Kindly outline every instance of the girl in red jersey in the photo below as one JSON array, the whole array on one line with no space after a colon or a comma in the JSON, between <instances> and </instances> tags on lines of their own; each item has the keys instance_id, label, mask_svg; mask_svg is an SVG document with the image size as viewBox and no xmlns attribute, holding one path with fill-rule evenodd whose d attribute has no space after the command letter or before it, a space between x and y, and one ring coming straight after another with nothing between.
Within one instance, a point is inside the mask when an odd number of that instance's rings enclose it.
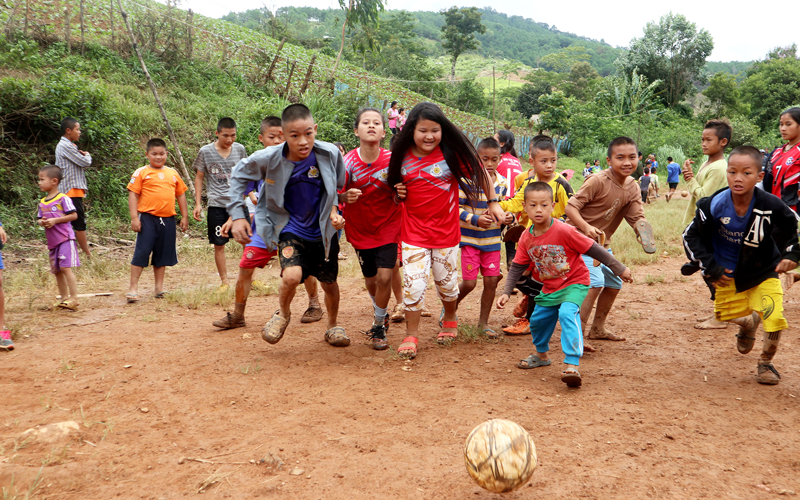
<instances>
[{"instance_id":1,"label":"girl in red jersey","mask_svg":"<svg viewBox=\"0 0 800 500\"><path fill-rule=\"evenodd\" d=\"M504 177L508 181L507 189L508 197L511 198L515 195L515 179L517 175L522 173L522 166L515 149L515 138L513 133L508 130L501 130L496 133L494 137L501 146L501 159L496 170L498 174Z\"/></svg>"},{"instance_id":2,"label":"girl in red jersey","mask_svg":"<svg viewBox=\"0 0 800 500\"><path fill-rule=\"evenodd\" d=\"M763 185L765 190L780 198L797 213L800 202L798 191L800 184L800 107L793 107L784 111L780 116L779 129L782 139L788 142L773 152L767 167Z\"/></svg>"},{"instance_id":3,"label":"girl in red jersey","mask_svg":"<svg viewBox=\"0 0 800 500\"><path fill-rule=\"evenodd\" d=\"M376 108L363 108L357 115L355 122L355 133L361 144L344 157L346 171L344 192L340 196L340 201L345 202L344 215L348 223L346 227L347 239L356 250L359 262L374 309L374 321L368 333L374 349L383 350L389 347L386 337L389 321L387 309L392 290L392 274L397 265L398 245L400 238L401 211L388 180L388 170L391 153L379 146L385 135L383 116Z\"/></svg>"},{"instance_id":4,"label":"girl in red jersey","mask_svg":"<svg viewBox=\"0 0 800 500\"><path fill-rule=\"evenodd\" d=\"M503 220L504 216L487 175L481 165L473 144L445 116L438 106L425 102L414 107L410 113L406 125L397 137L389 165L388 182L395 187L399 199L403 200L402 209L401 240L404 274L404 303L406 310L407 336L397 350L402 357L413 358L417 352L419 322L430 272L432 271L438 294L444 306L442 325L438 338L439 343L447 343L455 339L457 332L456 308L458 295L457 264L460 239L459 208L459 186L466 193L470 201L474 202L480 189L488 194L488 211L497 222Z\"/></svg>"}]
</instances>

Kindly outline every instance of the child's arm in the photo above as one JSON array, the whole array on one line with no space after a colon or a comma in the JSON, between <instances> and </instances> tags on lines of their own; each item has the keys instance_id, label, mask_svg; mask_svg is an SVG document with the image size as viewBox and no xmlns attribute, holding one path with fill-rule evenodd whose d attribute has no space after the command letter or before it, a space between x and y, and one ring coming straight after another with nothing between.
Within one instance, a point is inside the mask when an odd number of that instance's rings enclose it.
<instances>
[{"instance_id":1,"label":"child's arm","mask_svg":"<svg viewBox=\"0 0 800 500\"><path fill-rule=\"evenodd\" d=\"M631 283L633 282L631 270L617 260L605 249L597 243L595 241L587 252L584 254L596 260L610 268L614 274L621 278L624 281Z\"/></svg>"},{"instance_id":2,"label":"child's arm","mask_svg":"<svg viewBox=\"0 0 800 500\"><path fill-rule=\"evenodd\" d=\"M243 200L243 196L247 191L248 182L252 181L256 182L263 179L266 181L262 191L266 192L274 184L274 180L266 178L268 167L268 149L257 152L239 161L232 171L230 181L229 195L231 200L226 208L233 221L231 233L236 241L243 245L249 243L252 235L252 229L246 218L247 208Z\"/></svg>"},{"instance_id":3,"label":"child's arm","mask_svg":"<svg viewBox=\"0 0 800 500\"><path fill-rule=\"evenodd\" d=\"M197 170L195 179L194 180L196 197L195 201L195 205L193 211L193 216L195 220L200 221L202 220L202 193L204 176L205 172L201 170Z\"/></svg>"},{"instance_id":4,"label":"child's arm","mask_svg":"<svg viewBox=\"0 0 800 500\"><path fill-rule=\"evenodd\" d=\"M187 216L188 212L188 208L186 196L184 192L177 197L179 207L181 214L181 220L179 224L181 231L185 232L188 228L189 220Z\"/></svg>"},{"instance_id":5,"label":"child's arm","mask_svg":"<svg viewBox=\"0 0 800 500\"><path fill-rule=\"evenodd\" d=\"M524 180L520 187L516 191L513 197L506 200L500 202L500 206L504 211L514 213L519 213L523 211L524 203L524 187L525 183Z\"/></svg>"},{"instance_id":6,"label":"child's arm","mask_svg":"<svg viewBox=\"0 0 800 500\"><path fill-rule=\"evenodd\" d=\"M66 222L70 222L78 218L77 212L71 212L63 216L52 218L43 218L39 219L39 225L43 227L48 229L53 227L57 224Z\"/></svg>"},{"instance_id":7,"label":"child's arm","mask_svg":"<svg viewBox=\"0 0 800 500\"><path fill-rule=\"evenodd\" d=\"M91 155L87 152L79 150L75 144L72 148L69 147L65 148L66 153L70 161L75 164L82 168L86 168L92 165L92 159Z\"/></svg>"},{"instance_id":8,"label":"child's arm","mask_svg":"<svg viewBox=\"0 0 800 500\"><path fill-rule=\"evenodd\" d=\"M714 168L707 172L703 185L699 183L690 169L685 175L687 186L687 190L698 200L702 198L710 196L720 189L728 185L726 169Z\"/></svg>"},{"instance_id":9,"label":"child's arm","mask_svg":"<svg viewBox=\"0 0 800 500\"><path fill-rule=\"evenodd\" d=\"M513 262L509 268L504 287L503 293L497 300L496 305L498 309L504 309L517 283L531 264L521 264L517 262Z\"/></svg>"},{"instance_id":10,"label":"child's arm","mask_svg":"<svg viewBox=\"0 0 800 500\"><path fill-rule=\"evenodd\" d=\"M129 212L131 220L131 227L134 232L141 232L141 222L138 216L138 210L139 194L129 190L129 198L128 202L129 208Z\"/></svg>"},{"instance_id":11,"label":"child's arm","mask_svg":"<svg viewBox=\"0 0 800 500\"><path fill-rule=\"evenodd\" d=\"M5 231L1 223L0 226L0 243L5 244L6 244L8 239Z\"/></svg>"},{"instance_id":12,"label":"child's arm","mask_svg":"<svg viewBox=\"0 0 800 500\"><path fill-rule=\"evenodd\" d=\"M702 221L707 219L712 215L709 213L704 213L702 209L698 207L695 217L683 233L683 241L686 254L689 259L693 262L698 263L703 272L703 274L712 284L717 282L725 277L725 271L730 272L730 270L726 270L723 266L717 265L713 255L713 248L707 247L704 238L702 225Z\"/></svg>"},{"instance_id":13,"label":"child's arm","mask_svg":"<svg viewBox=\"0 0 800 500\"><path fill-rule=\"evenodd\" d=\"M336 204L334 204L331 211L330 218L333 226L337 231L342 229L345 225L345 220L338 212Z\"/></svg>"},{"instance_id":14,"label":"child's arm","mask_svg":"<svg viewBox=\"0 0 800 500\"><path fill-rule=\"evenodd\" d=\"M601 230L587 223L580 214L580 209L574 206L570 201L565 208L565 212L568 219L573 222L578 230L593 240L598 241L603 233Z\"/></svg>"},{"instance_id":15,"label":"child's arm","mask_svg":"<svg viewBox=\"0 0 800 500\"><path fill-rule=\"evenodd\" d=\"M780 273L788 272L795 269L800 259L800 243L798 242L797 223L797 219L793 210L784 203L780 203L780 209L773 211L774 226L773 237L778 248L783 249L782 259L774 271Z\"/></svg>"}]
</instances>

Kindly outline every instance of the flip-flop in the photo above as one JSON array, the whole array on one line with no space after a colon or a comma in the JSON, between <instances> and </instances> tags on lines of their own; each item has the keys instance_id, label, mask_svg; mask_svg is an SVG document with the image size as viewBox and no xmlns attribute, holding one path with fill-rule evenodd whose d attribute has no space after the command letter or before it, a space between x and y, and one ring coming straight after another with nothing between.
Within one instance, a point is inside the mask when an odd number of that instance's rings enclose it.
<instances>
[{"instance_id":1,"label":"flip-flop","mask_svg":"<svg viewBox=\"0 0 800 500\"><path fill-rule=\"evenodd\" d=\"M411 336L407 336L409 337L404 338L402 342L398 347L397 352L398 356L404 359L414 359L417 354L418 338Z\"/></svg>"},{"instance_id":2,"label":"flip-flop","mask_svg":"<svg viewBox=\"0 0 800 500\"><path fill-rule=\"evenodd\" d=\"M752 349L756 339L755 334L760 323L762 322L759 314L754 311L751 316L753 322L752 326L747 329L740 327L739 332L736 336L737 340L737 350L742 354L748 354Z\"/></svg>"},{"instance_id":3,"label":"flip-flop","mask_svg":"<svg viewBox=\"0 0 800 500\"><path fill-rule=\"evenodd\" d=\"M138 302L138 294L127 293L125 296L127 303L134 303Z\"/></svg>"},{"instance_id":4,"label":"flip-flop","mask_svg":"<svg viewBox=\"0 0 800 500\"><path fill-rule=\"evenodd\" d=\"M484 328L483 332L489 340L490 339L497 339L501 337L501 335L495 331L495 330L490 327L485 327L487 328Z\"/></svg>"},{"instance_id":5,"label":"flip-flop","mask_svg":"<svg viewBox=\"0 0 800 500\"><path fill-rule=\"evenodd\" d=\"M167 292L163 291L154 295L154 298L158 299L162 299L166 298Z\"/></svg>"},{"instance_id":6,"label":"flip-flop","mask_svg":"<svg viewBox=\"0 0 800 500\"><path fill-rule=\"evenodd\" d=\"M567 386L573 388L580 387L582 383L581 375L576 368L570 367L565 370L562 374L561 379Z\"/></svg>"},{"instance_id":7,"label":"flip-flop","mask_svg":"<svg viewBox=\"0 0 800 500\"><path fill-rule=\"evenodd\" d=\"M517 365L518 368L523 369L530 369L547 366L551 366L551 360L541 360L537 355L531 354L528 358L521 360Z\"/></svg>"},{"instance_id":8,"label":"flip-flop","mask_svg":"<svg viewBox=\"0 0 800 500\"><path fill-rule=\"evenodd\" d=\"M645 252L649 254L652 254L656 252L656 243L653 229L649 222L643 219L641 219L635 223L634 228L637 235L637 240L642 246Z\"/></svg>"},{"instance_id":9,"label":"flip-flop","mask_svg":"<svg viewBox=\"0 0 800 500\"><path fill-rule=\"evenodd\" d=\"M457 331L453 332L440 331L437 338L437 342L442 345L445 345L450 343L456 339L457 335L458 321L442 321L442 328L454 329Z\"/></svg>"}]
</instances>

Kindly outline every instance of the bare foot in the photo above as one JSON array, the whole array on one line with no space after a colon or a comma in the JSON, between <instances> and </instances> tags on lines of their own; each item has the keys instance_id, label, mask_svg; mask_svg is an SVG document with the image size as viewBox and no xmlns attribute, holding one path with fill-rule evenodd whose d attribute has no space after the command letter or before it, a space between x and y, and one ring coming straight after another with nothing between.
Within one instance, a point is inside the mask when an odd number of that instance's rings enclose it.
<instances>
[{"instance_id":1,"label":"bare foot","mask_svg":"<svg viewBox=\"0 0 800 500\"><path fill-rule=\"evenodd\" d=\"M696 320L698 323L707 321L715 318L715 315L712 313L705 316L699 317Z\"/></svg>"},{"instance_id":2,"label":"bare foot","mask_svg":"<svg viewBox=\"0 0 800 500\"><path fill-rule=\"evenodd\" d=\"M584 342L583 347L583 352L586 353L591 353L596 352L596 349L588 343Z\"/></svg>"},{"instance_id":3,"label":"bare foot","mask_svg":"<svg viewBox=\"0 0 800 500\"><path fill-rule=\"evenodd\" d=\"M788 290L792 287L795 282L800 281L800 273L794 272L795 271L790 271L785 273L781 276L781 280L783 285L784 292Z\"/></svg>"},{"instance_id":4,"label":"bare foot","mask_svg":"<svg viewBox=\"0 0 800 500\"><path fill-rule=\"evenodd\" d=\"M718 320L712 318L703 322L694 325L695 329L705 330L716 329L723 329L727 328L728 323L718 321Z\"/></svg>"},{"instance_id":5,"label":"bare foot","mask_svg":"<svg viewBox=\"0 0 800 500\"><path fill-rule=\"evenodd\" d=\"M622 341L626 341L626 338L618 336L612 333L608 332L604 329L601 332L593 328L589 332L588 337L589 339L596 340Z\"/></svg>"}]
</instances>

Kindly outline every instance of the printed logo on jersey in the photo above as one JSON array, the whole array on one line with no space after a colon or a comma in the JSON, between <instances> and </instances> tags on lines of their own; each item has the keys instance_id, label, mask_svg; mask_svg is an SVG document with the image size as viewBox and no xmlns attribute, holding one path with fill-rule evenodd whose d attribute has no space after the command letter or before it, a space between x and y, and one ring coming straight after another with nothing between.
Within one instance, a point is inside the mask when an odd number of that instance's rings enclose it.
<instances>
[{"instance_id":1,"label":"printed logo on jersey","mask_svg":"<svg viewBox=\"0 0 800 500\"><path fill-rule=\"evenodd\" d=\"M161 172L158 173L158 178L162 180L165 178L164 174Z\"/></svg>"},{"instance_id":2,"label":"printed logo on jersey","mask_svg":"<svg viewBox=\"0 0 800 500\"><path fill-rule=\"evenodd\" d=\"M60 210L61 208L60 204L55 204L50 207L51 212L56 212Z\"/></svg>"},{"instance_id":3,"label":"printed logo on jersey","mask_svg":"<svg viewBox=\"0 0 800 500\"><path fill-rule=\"evenodd\" d=\"M764 211L754 208L753 211L754 218L753 223L744 238L743 243L748 246L754 247L758 247L765 235L768 228L766 226L771 223L772 210L764 210Z\"/></svg>"},{"instance_id":4,"label":"printed logo on jersey","mask_svg":"<svg viewBox=\"0 0 800 500\"><path fill-rule=\"evenodd\" d=\"M318 168L315 166L313 166L309 169L308 173L308 177L311 178L318 178L320 173L319 172Z\"/></svg>"},{"instance_id":5,"label":"printed logo on jersey","mask_svg":"<svg viewBox=\"0 0 800 500\"><path fill-rule=\"evenodd\" d=\"M289 259L293 256L294 252L294 248L291 246L285 246L282 251L282 255L285 259Z\"/></svg>"},{"instance_id":6,"label":"printed logo on jersey","mask_svg":"<svg viewBox=\"0 0 800 500\"><path fill-rule=\"evenodd\" d=\"M731 218L729 217L720 217L720 219L719 219L722 224L726 225L730 224L731 220Z\"/></svg>"},{"instance_id":7,"label":"printed logo on jersey","mask_svg":"<svg viewBox=\"0 0 800 500\"><path fill-rule=\"evenodd\" d=\"M438 165L434 165L430 170L431 175L435 176L436 177L441 177L444 173L443 169L439 166Z\"/></svg>"},{"instance_id":8,"label":"printed logo on jersey","mask_svg":"<svg viewBox=\"0 0 800 500\"><path fill-rule=\"evenodd\" d=\"M378 174L379 178L383 181L386 182L388 179L388 168L381 170Z\"/></svg>"},{"instance_id":9,"label":"printed logo on jersey","mask_svg":"<svg viewBox=\"0 0 800 500\"><path fill-rule=\"evenodd\" d=\"M541 279L546 280L560 278L566 280L570 269L565 250L561 245L541 245L528 248L528 253L536 268Z\"/></svg>"},{"instance_id":10,"label":"printed logo on jersey","mask_svg":"<svg viewBox=\"0 0 800 500\"><path fill-rule=\"evenodd\" d=\"M791 166L794 162L794 157L789 157L786 161L786 165L787 167Z\"/></svg>"}]
</instances>

